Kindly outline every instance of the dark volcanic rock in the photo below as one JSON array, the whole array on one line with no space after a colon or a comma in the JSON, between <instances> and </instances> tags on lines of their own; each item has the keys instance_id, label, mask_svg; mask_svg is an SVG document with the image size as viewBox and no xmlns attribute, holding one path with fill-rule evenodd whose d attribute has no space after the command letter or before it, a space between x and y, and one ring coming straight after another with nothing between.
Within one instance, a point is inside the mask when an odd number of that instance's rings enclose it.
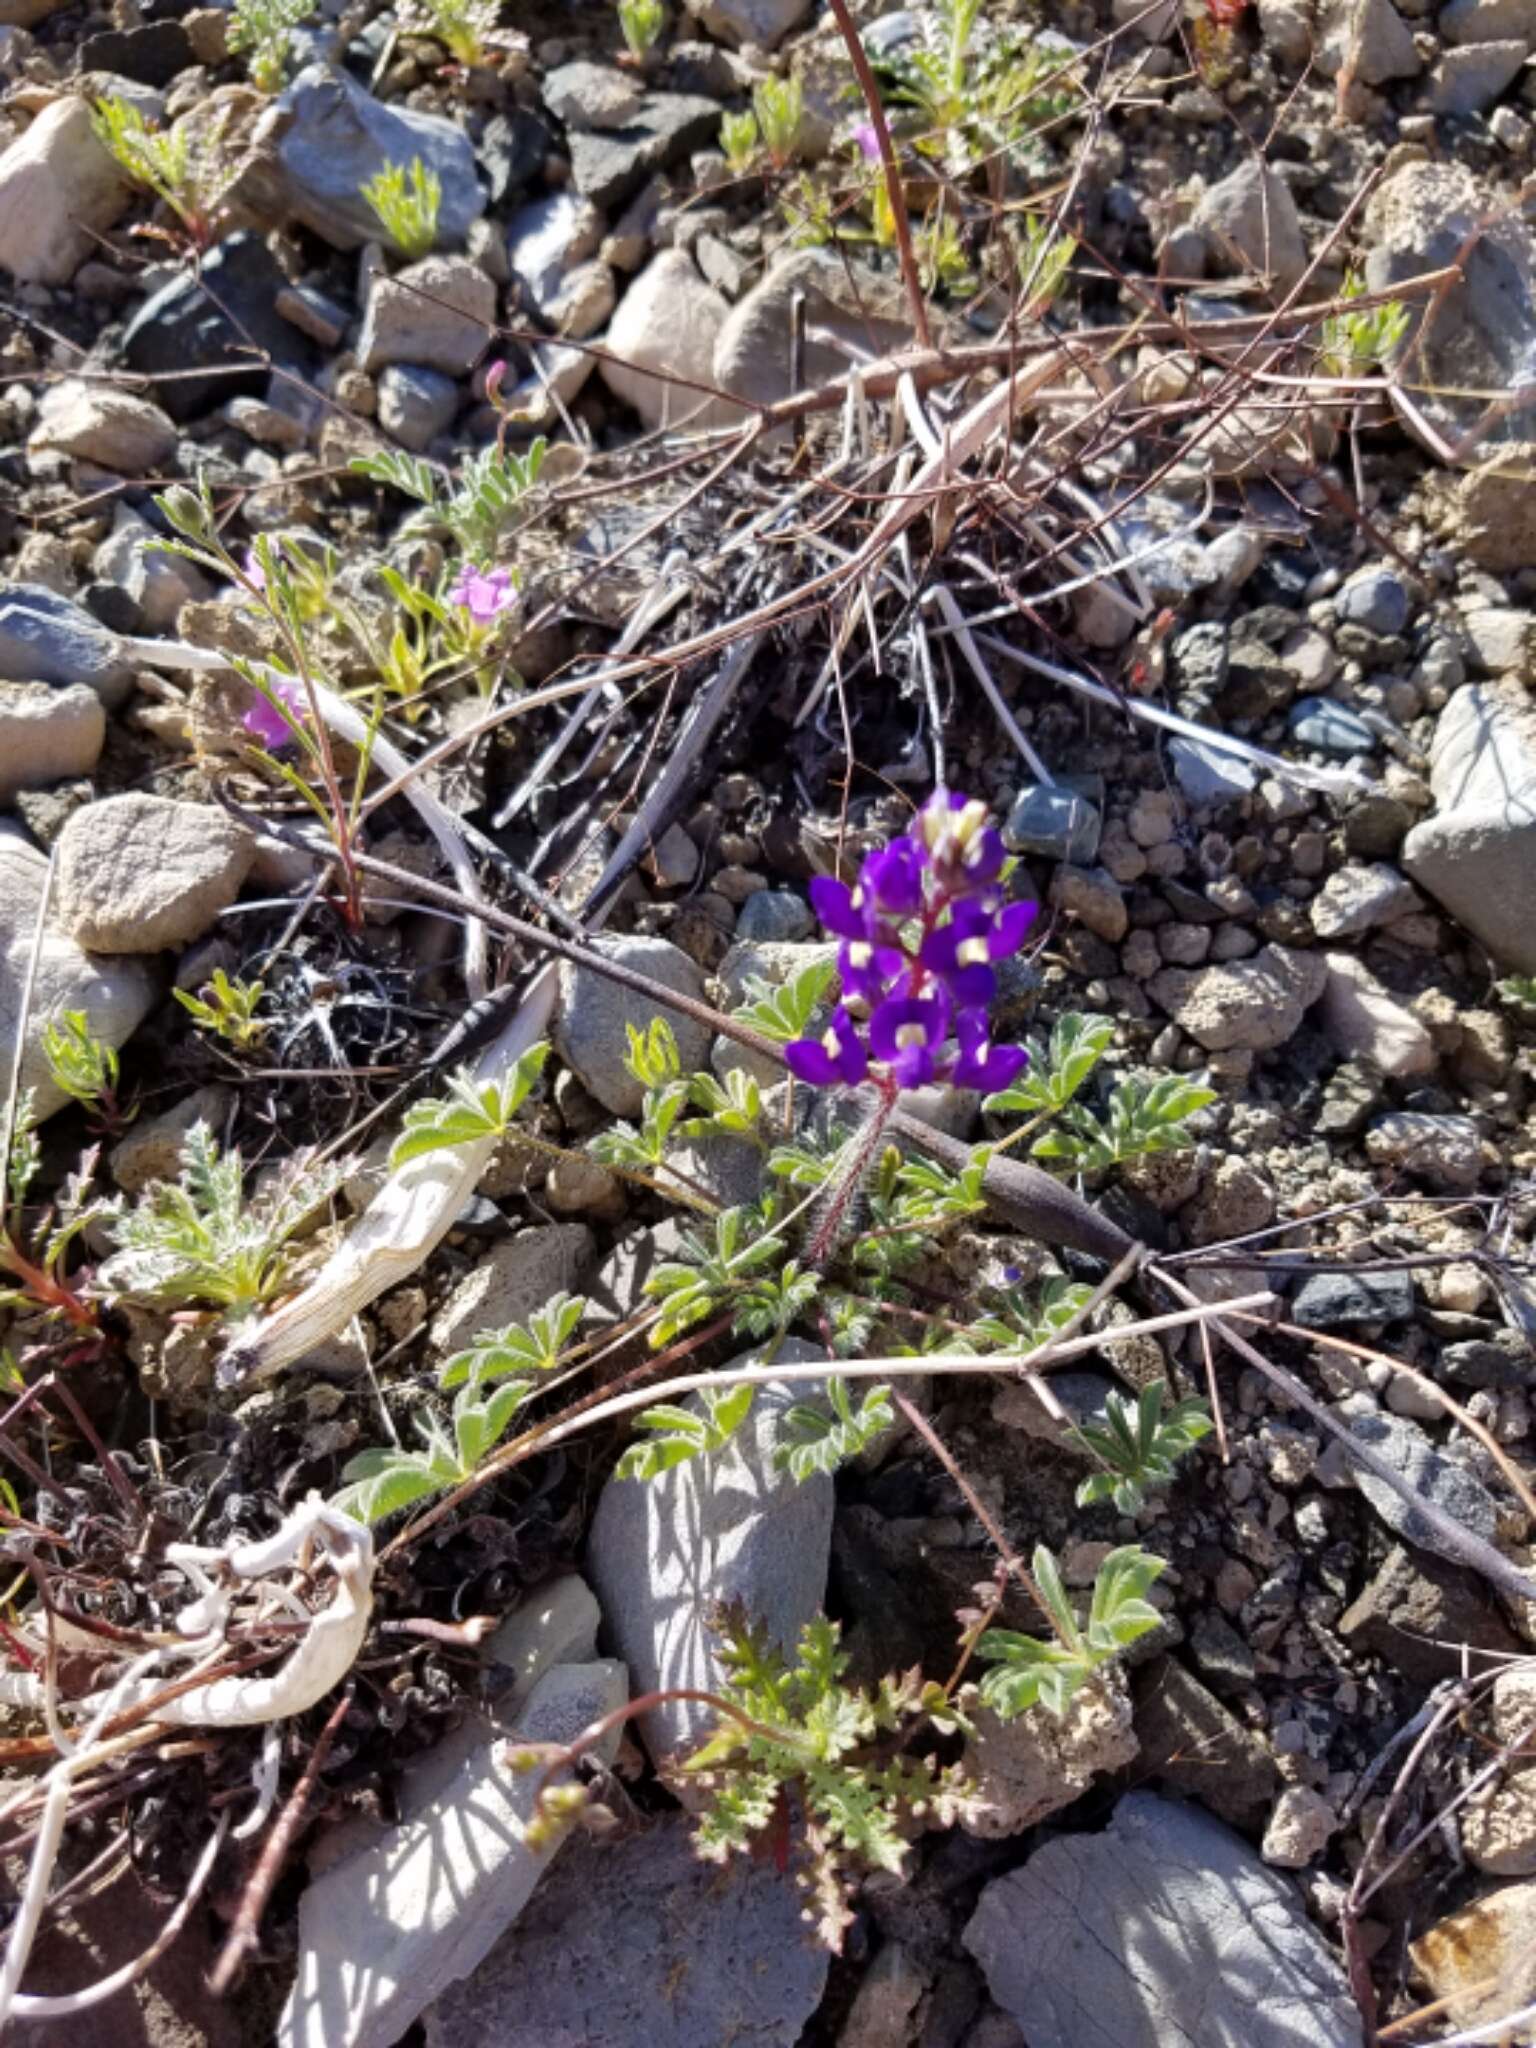
<instances>
[{"instance_id":1,"label":"dark volcanic rock","mask_svg":"<svg viewBox=\"0 0 1536 2048\"><path fill-rule=\"evenodd\" d=\"M76 50L76 68L80 73L104 71L157 89L168 87L195 59L192 45L186 30L177 21L162 20L141 28L108 30L87 38Z\"/></svg>"},{"instance_id":2,"label":"dark volcanic rock","mask_svg":"<svg viewBox=\"0 0 1536 2048\"><path fill-rule=\"evenodd\" d=\"M178 421L188 421L235 395L263 395L269 370L250 355L250 344L269 350L276 360L306 373L312 366L312 354L297 330L277 313L274 302L286 279L259 234L247 230L234 234L206 256L200 270L207 289L189 274L176 277L144 303L128 324L120 347L130 369L159 378L194 367L200 371L226 366L225 373L176 377L156 385L155 400Z\"/></svg>"}]
</instances>

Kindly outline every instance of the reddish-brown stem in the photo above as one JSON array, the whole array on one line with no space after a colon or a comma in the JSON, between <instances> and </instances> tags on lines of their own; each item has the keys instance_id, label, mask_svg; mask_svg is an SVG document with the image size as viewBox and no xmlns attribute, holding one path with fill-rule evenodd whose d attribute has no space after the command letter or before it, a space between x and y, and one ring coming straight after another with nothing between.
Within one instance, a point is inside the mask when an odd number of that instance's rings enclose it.
<instances>
[{"instance_id":1,"label":"reddish-brown stem","mask_svg":"<svg viewBox=\"0 0 1536 2048\"><path fill-rule=\"evenodd\" d=\"M864 1127L849 1144L847 1163L839 1166L836 1180L822 1208L806 1252L807 1265L816 1270L824 1269L839 1245L848 1208L863 1179L897 1103L898 1090L893 1082L880 1082L880 1100Z\"/></svg>"},{"instance_id":2,"label":"reddish-brown stem","mask_svg":"<svg viewBox=\"0 0 1536 2048\"><path fill-rule=\"evenodd\" d=\"M876 79L845 0L828 0L848 53L879 147L905 291L917 340L924 349L932 347L928 310L914 253L910 224L900 170Z\"/></svg>"}]
</instances>

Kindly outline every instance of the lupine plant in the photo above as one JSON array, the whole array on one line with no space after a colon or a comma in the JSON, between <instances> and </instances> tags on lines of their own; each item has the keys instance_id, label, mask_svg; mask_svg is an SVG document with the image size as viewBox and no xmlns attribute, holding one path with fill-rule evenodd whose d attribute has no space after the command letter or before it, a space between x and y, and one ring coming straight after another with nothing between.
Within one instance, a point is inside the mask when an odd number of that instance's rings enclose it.
<instances>
[{"instance_id":1,"label":"lupine plant","mask_svg":"<svg viewBox=\"0 0 1536 2048\"><path fill-rule=\"evenodd\" d=\"M836 963L814 962L781 987L753 983L737 1016L781 1048L794 1085L771 1092L745 1069L686 1076L666 1019L630 1031L626 1066L644 1090L640 1118L590 1140L593 1155L694 1210L696 1222L647 1282L652 1347L687 1348L726 1330L756 1345L746 1371L719 1370L688 1404L661 1399L640 1411L615 1476L620 1483L653 1484L680 1466L721 1458L751 1415L756 1385L792 1326L818 1338L833 1359L880 1348L914 1361L943 1352L1026 1357L1083 1316L1093 1290L1061 1275L1030 1291L1015 1268L947 1318L920 1307L905 1277L940 1253L945 1231L983 1211L985 1171L996 1150L1086 1112L1078 1100L1114 1036L1107 1020L1068 1016L1032 1046L994 1042L989 1021L1000 966L1026 943L1038 906L1012 894L1009 861L982 805L942 791L919 811L910 831L866 857L853 884L823 877L811 885L815 909L838 942ZM847 1685L835 1625L813 1621L791 1662L740 1612L717 1617L723 1684L707 1697L716 1730L686 1766L710 1796L699 1834L704 1854L721 1855L767 1837L784 1856L792 1816L804 1837L803 1869L824 1938L836 1945L846 1924L849 1866L900 1869L910 1832L965 1800L965 1772L935 1754L936 1740L966 1731L976 1705L1007 1719L1038 1704L1057 1715L1160 1616L1147 1596L1163 1562L1130 1544L1108 1553L1080 1613L1044 1545L1018 1574L1040 1609L1044 1636L989 1626L991 1608L962 1616L962 1657L946 1687L909 1673L865 1693ZM440 1375L453 1406L420 1419L421 1447L372 1449L348 1466L343 1504L369 1518L490 1481L536 1451L552 1425L566 1436L580 1410L522 1423L524 1405L554 1390L600 1337L576 1338L589 1303L560 1296L529 1323L479 1335ZM1134 1513L1210 1426L1196 1400L1165 1408L1160 1388L1074 1434L1099 1469L1079 1488L1078 1502ZM838 1469L892 1427L899 1396L868 1383L857 1402L834 1367L819 1389L780 1413L768 1462L796 1483ZM986 1090L988 1113L1025 1119L955 1171L903 1156L884 1134L902 1090L939 1082ZM410 1112L392 1163L507 1132L544 1064L541 1045L524 1055L502 1086L465 1080ZM1177 1101L1123 1080L1110 1099L1106 1164L1163 1146L1209 1094L1181 1081ZM749 1205L722 1206L670 1154L676 1142L710 1140L753 1145L775 1187ZM521 1763L542 1772L530 1840L552 1838L585 1803L581 1785L551 1782L594 1737L590 1729L566 1750L532 1752ZM852 1120L793 1119L794 1090L825 1091ZM1093 1169L1088 1123L1067 1122L1078 1150L1034 1149ZM961 1682L972 1656L985 1668L979 1683ZM629 1704L626 1715L672 1696L661 1692Z\"/></svg>"}]
</instances>

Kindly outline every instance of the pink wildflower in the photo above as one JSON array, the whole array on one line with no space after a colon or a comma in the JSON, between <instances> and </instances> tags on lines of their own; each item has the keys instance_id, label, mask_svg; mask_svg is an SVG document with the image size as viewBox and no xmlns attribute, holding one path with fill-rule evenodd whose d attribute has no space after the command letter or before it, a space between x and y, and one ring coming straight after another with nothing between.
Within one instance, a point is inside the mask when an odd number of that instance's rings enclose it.
<instances>
[{"instance_id":1,"label":"pink wildflower","mask_svg":"<svg viewBox=\"0 0 1536 2048\"><path fill-rule=\"evenodd\" d=\"M515 597L510 570L498 567L484 572L466 563L450 593L450 601L466 608L477 625L487 625L514 602Z\"/></svg>"},{"instance_id":2,"label":"pink wildflower","mask_svg":"<svg viewBox=\"0 0 1536 2048\"><path fill-rule=\"evenodd\" d=\"M266 587L266 575L253 549L247 548L243 556L242 567L249 582L258 591L264 591Z\"/></svg>"},{"instance_id":3,"label":"pink wildflower","mask_svg":"<svg viewBox=\"0 0 1536 2048\"><path fill-rule=\"evenodd\" d=\"M484 387L486 400L499 411L503 408L501 389L508 365L504 359L497 359L490 364L485 372Z\"/></svg>"},{"instance_id":4,"label":"pink wildflower","mask_svg":"<svg viewBox=\"0 0 1536 2048\"><path fill-rule=\"evenodd\" d=\"M302 715L303 700L299 684L291 679L275 680L272 687L288 711L288 717L265 697L259 697L242 719L243 727L270 751L276 751L292 743L296 737L296 727Z\"/></svg>"},{"instance_id":5,"label":"pink wildflower","mask_svg":"<svg viewBox=\"0 0 1536 2048\"><path fill-rule=\"evenodd\" d=\"M878 135L873 122L866 121L857 125L852 131L851 138L863 157L869 162L878 162L882 159Z\"/></svg>"}]
</instances>

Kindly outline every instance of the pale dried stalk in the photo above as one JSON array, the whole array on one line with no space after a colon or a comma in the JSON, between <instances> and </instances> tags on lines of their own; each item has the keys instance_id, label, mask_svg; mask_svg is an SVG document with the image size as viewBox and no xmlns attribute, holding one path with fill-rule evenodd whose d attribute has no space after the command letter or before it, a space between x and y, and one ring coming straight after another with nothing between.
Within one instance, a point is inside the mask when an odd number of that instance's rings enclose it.
<instances>
[{"instance_id":1,"label":"pale dried stalk","mask_svg":"<svg viewBox=\"0 0 1536 2048\"><path fill-rule=\"evenodd\" d=\"M440 1243L471 1196L501 1140L491 1137L422 1154L390 1172L384 1185L315 1276L301 1292L237 1336L220 1360L219 1377L224 1384L242 1384L295 1362L337 1332L380 1294L409 1277ZM541 970L509 1025L475 1065L475 1082L499 1081L548 1029L558 990L558 968L552 963Z\"/></svg>"}]
</instances>

